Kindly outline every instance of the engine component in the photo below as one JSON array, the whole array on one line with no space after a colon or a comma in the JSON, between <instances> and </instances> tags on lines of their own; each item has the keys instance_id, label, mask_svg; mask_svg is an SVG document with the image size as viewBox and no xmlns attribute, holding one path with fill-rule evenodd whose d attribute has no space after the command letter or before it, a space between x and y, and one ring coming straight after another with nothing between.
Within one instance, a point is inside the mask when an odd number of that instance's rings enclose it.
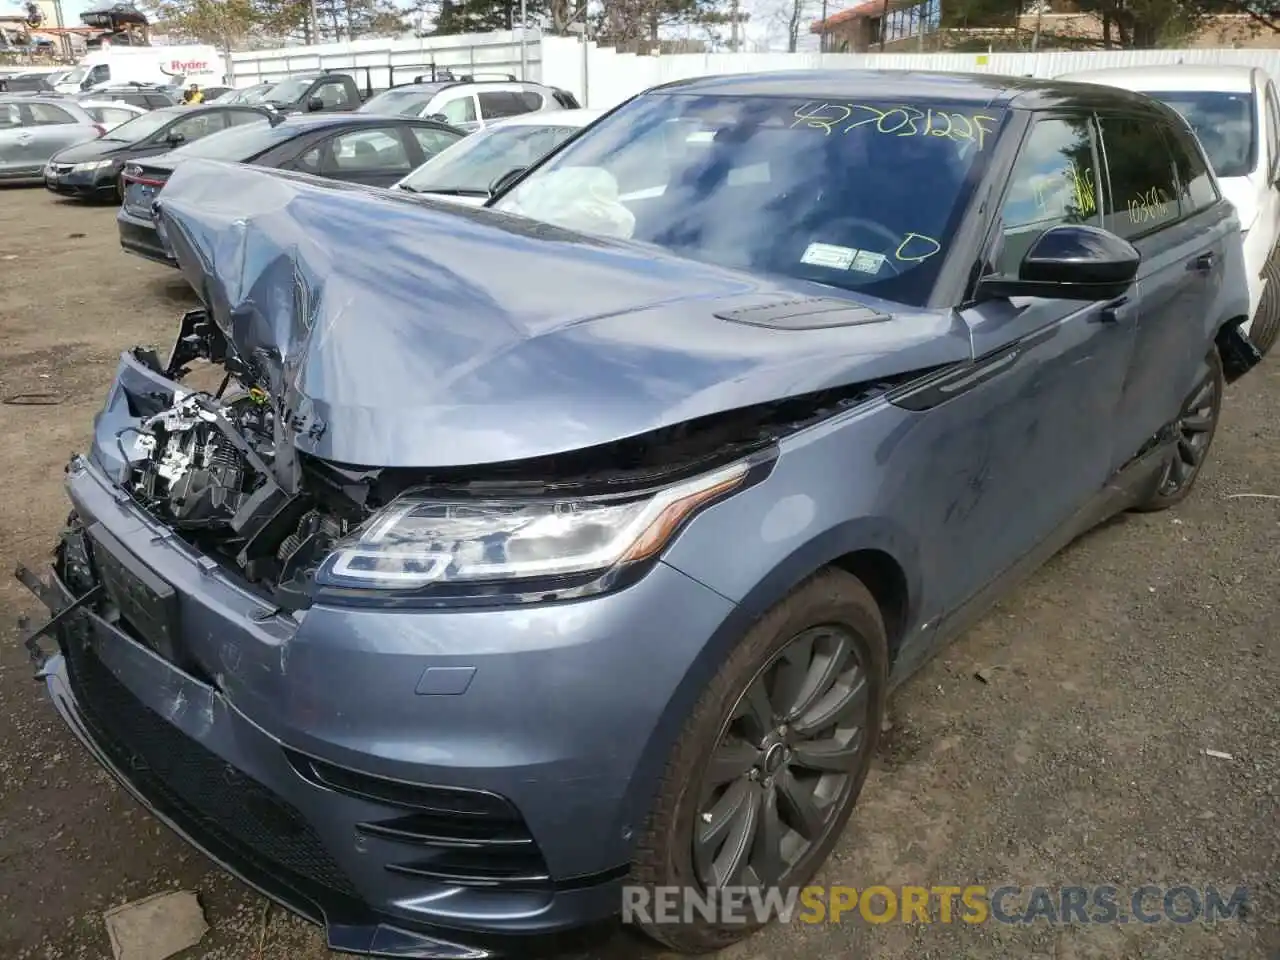
<instances>
[{"instance_id":1,"label":"engine component","mask_svg":"<svg viewBox=\"0 0 1280 960\"><path fill-rule=\"evenodd\" d=\"M227 435L224 424L237 431L251 455L265 466L271 455L271 411L261 394L251 393L220 404L203 394L176 392L172 406L143 420L134 447L144 458L136 464L131 483L132 493L178 529L230 528L231 522L247 499L270 480Z\"/></svg>"}]
</instances>

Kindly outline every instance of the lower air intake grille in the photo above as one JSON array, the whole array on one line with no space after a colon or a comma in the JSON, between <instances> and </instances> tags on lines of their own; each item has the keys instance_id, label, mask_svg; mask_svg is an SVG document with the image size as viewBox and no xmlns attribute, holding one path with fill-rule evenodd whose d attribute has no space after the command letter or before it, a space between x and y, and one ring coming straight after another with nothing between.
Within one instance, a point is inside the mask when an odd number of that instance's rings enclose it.
<instances>
[{"instance_id":1,"label":"lower air intake grille","mask_svg":"<svg viewBox=\"0 0 1280 960\"><path fill-rule=\"evenodd\" d=\"M142 795L166 809L181 814L173 819L199 842L202 836L213 838L219 847L234 852L237 858L256 872L274 875L304 894L320 886L320 900L337 896L356 900L357 892L300 813L259 782L239 772L149 709L113 676L92 651L72 639L65 650L72 689L80 705L83 720L95 742Z\"/></svg>"},{"instance_id":2,"label":"lower air intake grille","mask_svg":"<svg viewBox=\"0 0 1280 960\"><path fill-rule=\"evenodd\" d=\"M318 785L368 801L401 809L403 815L358 824L356 829L366 835L405 847L404 852L383 865L388 871L446 885L501 890L550 890L552 883L545 860L517 809L506 798L483 791L412 784L361 773L291 752L288 757L302 776Z\"/></svg>"}]
</instances>

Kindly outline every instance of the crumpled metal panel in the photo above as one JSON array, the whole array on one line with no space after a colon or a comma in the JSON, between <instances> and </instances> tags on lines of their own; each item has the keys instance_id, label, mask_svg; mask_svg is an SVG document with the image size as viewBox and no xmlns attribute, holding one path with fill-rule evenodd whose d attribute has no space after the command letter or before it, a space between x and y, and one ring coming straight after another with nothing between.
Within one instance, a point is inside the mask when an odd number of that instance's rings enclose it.
<instances>
[{"instance_id":1,"label":"crumpled metal panel","mask_svg":"<svg viewBox=\"0 0 1280 960\"><path fill-rule=\"evenodd\" d=\"M157 212L182 271L241 356L258 358L272 373L270 388L298 417L297 449L339 462L369 466L446 466L509 461L594 446L706 415L836 386L867 381L971 357L967 329L952 312L911 311L875 300L852 300L894 315L892 321L853 327L783 330L726 321L715 314L832 293L830 288L804 283L785 284L677 257L651 246L582 236L534 221L288 173L194 159L179 166L157 203Z\"/></svg>"}]
</instances>

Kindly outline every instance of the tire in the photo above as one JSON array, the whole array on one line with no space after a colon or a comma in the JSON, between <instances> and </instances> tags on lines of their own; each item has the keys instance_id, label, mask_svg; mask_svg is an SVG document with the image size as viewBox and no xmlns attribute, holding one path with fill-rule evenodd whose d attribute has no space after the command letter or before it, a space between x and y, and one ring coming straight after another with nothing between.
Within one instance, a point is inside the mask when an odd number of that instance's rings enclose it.
<instances>
[{"instance_id":1,"label":"tire","mask_svg":"<svg viewBox=\"0 0 1280 960\"><path fill-rule=\"evenodd\" d=\"M1249 333L1250 338L1261 353L1265 356L1274 345L1280 333L1280 259L1273 254L1264 266L1263 275L1267 282Z\"/></svg>"},{"instance_id":2,"label":"tire","mask_svg":"<svg viewBox=\"0 0 1280 960\"><path fill-rule=\"evenodd\" d=\"M1222 365L1218 352L1215 348L1206 356L1203 375L1185 400L1174 427L1178 434L1178 444L1153 491L1147 499L1133 508L1136 512L1153 512L1167 509L1179 503L1189 495L1209 454L1218 424L1225 382Z\"/></svg>"},{"instance_id":3,"label":"tire","mask_svg":"<svg viewBox=\"0 0 1280 960\"><path fill-rule=\"evenodd\" d=\"M680 734L661 779L653 807L637 842L629 883L651 891L656 887L690 888L707 897L706 877L732 844L709 856L715 845L704 845L702 857L695 854L695 828L707 823L732 791L753 799L759 822L782 824L781 836L802 847L789 862L780 843L773 877L762 883L787 889L805 887L827 859L853 809L872 762L884 715L888 672L887 638L880 611L872 595L858 579L842 571L827 568L807 580L754 624L707 687ZM681 910L674 917L640 916L639 927L663 945L682 953L704 953L722 949L754 932L763 924L741 909L738 922L721 922ZM807 842L793 827L800 808L786 799L808 790L814 757L821 757L819 742L839 750L839 769L817 775L830 791L830 802L807 806L822 818ZM800 690L790 728L780 725L762 739L746 705L748 692L762 690L781 702L785 689ZM813 665L838 662L837 651L848 649L847 667L826 674L840 676L828 697L804 697L816 669L800 667L813 653ZM750 842L748 875L734 874L710 886L750 886L762 884L755 867L769 874L761 851L773 847L763 839ZM844 745L833 739L807 738L806 725L817 735L833 729L826 719L841 715L826 708L829 703L846 700L852 705L842 736L851 736ZM712 758L734 756L740 769L743 755L754 756L747 772L712 788ZM725 834L730 835L733 818L725 817ZM777 820L768 820L770 807L777 812ZM855 721L860 733L848 735ZM821 762L831 765L836 753Z\"/></svg>"}]
</instances>

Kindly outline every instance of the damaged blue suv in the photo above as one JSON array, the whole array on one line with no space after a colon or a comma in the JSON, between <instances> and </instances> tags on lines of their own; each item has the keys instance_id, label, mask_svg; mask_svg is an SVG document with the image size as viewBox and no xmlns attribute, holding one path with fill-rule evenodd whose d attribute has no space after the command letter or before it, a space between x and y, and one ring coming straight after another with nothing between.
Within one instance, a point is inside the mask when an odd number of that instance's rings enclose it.
<instances>
[{"instance_id":1,"label":"damaged blue suv","mask_svg":"<svg viewBox=\"0 0 1280 960\"><path fill-rule=\"evenodd\" d=\"M73 511L50 573L18 572L52 613L26 639L57 710L95 757L164 822L244 881L326 927L333 948L394 957L529 956L525 938L607 922L621 910L623 884L715 890L804 886L826 860L863 789L890 689L1026 573L1109 514L1170 507L1190 492L1214 438L1224 387L1259 360L1240 328L1249 307L1239 225L1187 124L1162 104L1113 88L990 77L844 72L715 77L654 88L614 110L475 209L280 172L194 159L177 170L156 206L166 236L205 309L186 314L171 356L136 347L123 354L87 453L72 459L66 481ZM646 923L649 933L679 951L710 951L751 931L697 915L687 924Z\"/></svg>"}]
</instances>

